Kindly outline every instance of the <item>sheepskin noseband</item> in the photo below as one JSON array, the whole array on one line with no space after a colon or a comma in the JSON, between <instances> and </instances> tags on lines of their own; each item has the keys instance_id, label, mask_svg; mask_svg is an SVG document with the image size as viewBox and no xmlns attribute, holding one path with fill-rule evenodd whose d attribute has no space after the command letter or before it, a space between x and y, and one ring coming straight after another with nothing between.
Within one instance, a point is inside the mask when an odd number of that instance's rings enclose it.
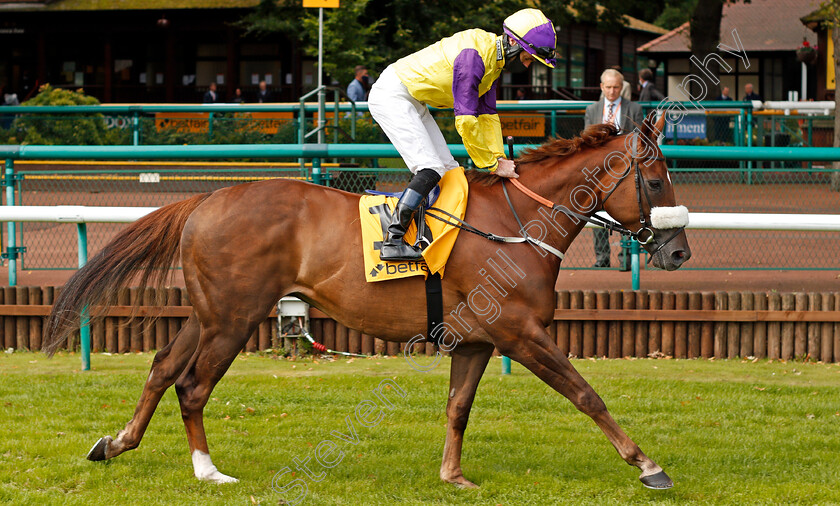
<instances>
[{"instance_id":1,"label":"sheepskin noseband","mask_svg":"<svg viewBox=\"0 0 840 506\"><path fill-rule=\"evenodd\" d=\"M651 209L650 217L652 226L658 229L673 229L687 226L689 222L689 215L686 206L676 206L674 207L655 207Z\"/></svg>"}]
</instances>

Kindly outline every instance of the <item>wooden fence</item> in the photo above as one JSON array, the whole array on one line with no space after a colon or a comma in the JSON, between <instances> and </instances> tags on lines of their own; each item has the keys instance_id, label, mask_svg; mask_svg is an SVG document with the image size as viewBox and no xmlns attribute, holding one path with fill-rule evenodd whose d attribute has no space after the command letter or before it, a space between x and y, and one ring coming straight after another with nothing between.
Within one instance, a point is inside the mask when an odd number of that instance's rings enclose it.
<instances>
[{"instance_id":1,"label":"wooden fence","mask_svg":"<svg viewBox=\"0 0 840 506\"><path fill-rule=\"evenodd\" d=\"M555 319L548 330L563 352L576 357L626 357L669 356L679 358L718 358L751 357L778 359L807 358L828 362L840 362L840 293L686 292L641 291L563 291L556 294ZM91 345L94 352L125 353L160 349L173 339L191 311L186 293L178 288L170 288L159 294L150 289L143 291L134 288L120 290L117 303L104 319L91 327ZM52 287L5 287L0 292L0 342L7 348L40 350L45 318L59 289ZM314 308L310 311L311 331L314 338L328 348L356 353L397 355L403 345L384 341L341 325ZM280 347L295 348L297 343L279 333L275 312L255 330L245 347L246 352ZM157 320L139 319L129 322L130 305L141 296L143 301L138 316L160 315ZM432 345L418 344L416 352L434 353ZM77 332L68 343L68 349L77 349L79 340ZM152 306L159 296L166 303L163 308Z\"/></svg>"}]
</instances>

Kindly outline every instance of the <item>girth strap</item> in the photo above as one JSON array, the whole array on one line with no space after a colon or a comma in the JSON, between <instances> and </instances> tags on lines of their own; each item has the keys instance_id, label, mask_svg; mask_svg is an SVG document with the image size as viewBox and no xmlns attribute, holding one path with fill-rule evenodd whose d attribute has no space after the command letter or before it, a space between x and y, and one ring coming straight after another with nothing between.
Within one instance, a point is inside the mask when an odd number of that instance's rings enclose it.
<instances>
[{"instance_id":1,"label":"girth strap","mask_svg":"<svg viewBox=\"0 0 840 506\"><path fill-rule=\"evenodd\" d=\"M439 336L436 336L433 331L439 324L443 322L443 308L441 278L438 273L429 273L425 280L427 315L427 329L426 340L439 347Z\"/></svg>"}]
</instances>

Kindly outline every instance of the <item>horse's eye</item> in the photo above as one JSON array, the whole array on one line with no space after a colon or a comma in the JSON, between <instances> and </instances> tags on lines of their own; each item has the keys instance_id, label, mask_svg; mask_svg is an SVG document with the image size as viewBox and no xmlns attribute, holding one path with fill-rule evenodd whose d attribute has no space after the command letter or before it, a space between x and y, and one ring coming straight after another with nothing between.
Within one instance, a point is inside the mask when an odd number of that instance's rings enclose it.
<instances>
[{"instance_id":1,"label":"horse's eye","mask_svg":"<svg viewBox=\"0 0 840 506\"><path fill-rule=\"evenodd\" d=\"M652 180L648 182L649 188L653 191L659 191L662 189L662 185L661 181L657 180Z\"/></svg>"}]
</instances>

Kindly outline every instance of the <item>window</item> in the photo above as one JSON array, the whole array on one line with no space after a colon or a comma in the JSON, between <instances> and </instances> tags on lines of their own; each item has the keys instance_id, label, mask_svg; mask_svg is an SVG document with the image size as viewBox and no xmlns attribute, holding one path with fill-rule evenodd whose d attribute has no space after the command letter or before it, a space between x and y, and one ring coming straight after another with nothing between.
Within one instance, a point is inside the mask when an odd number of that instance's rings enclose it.
<instances>
[{"instance_id":1,"label":"window","mask_svg":"<svg viewBox=\"0 0 840 506\"><path fill-rule=\"evenodd\" d=\"M584 87L585 79L585 48L581 47L575 47L571 49L570 62L570 86L574 88L580 88Z\"/></svg>"},{"instance_id":2,"label":"window","mask_svg":"<svg viewBox=\"0 0 840 506\"><path fill-rule=\"evenodd\" d=\"M761 63L763 78L763 90L756 90L761 97L765 100L781 100L786 98L785 90L783 90L783 77L784 75L782 58L764 58ZM757 89L759 83L754 83Z\"/></svg>"},{"instance_id":3,"label":"window","mask_svg":"<svg viewBox=\"0 0 840 506\"><path fill-rule=\"evenodd\" d=\"M558 45L556 49L556 56L557 62L555 67L552 71L552 84L553 88L565 87L568 86L567 57L566 59L567 50L565 45Z\"/></svg>"}]
</instances>

